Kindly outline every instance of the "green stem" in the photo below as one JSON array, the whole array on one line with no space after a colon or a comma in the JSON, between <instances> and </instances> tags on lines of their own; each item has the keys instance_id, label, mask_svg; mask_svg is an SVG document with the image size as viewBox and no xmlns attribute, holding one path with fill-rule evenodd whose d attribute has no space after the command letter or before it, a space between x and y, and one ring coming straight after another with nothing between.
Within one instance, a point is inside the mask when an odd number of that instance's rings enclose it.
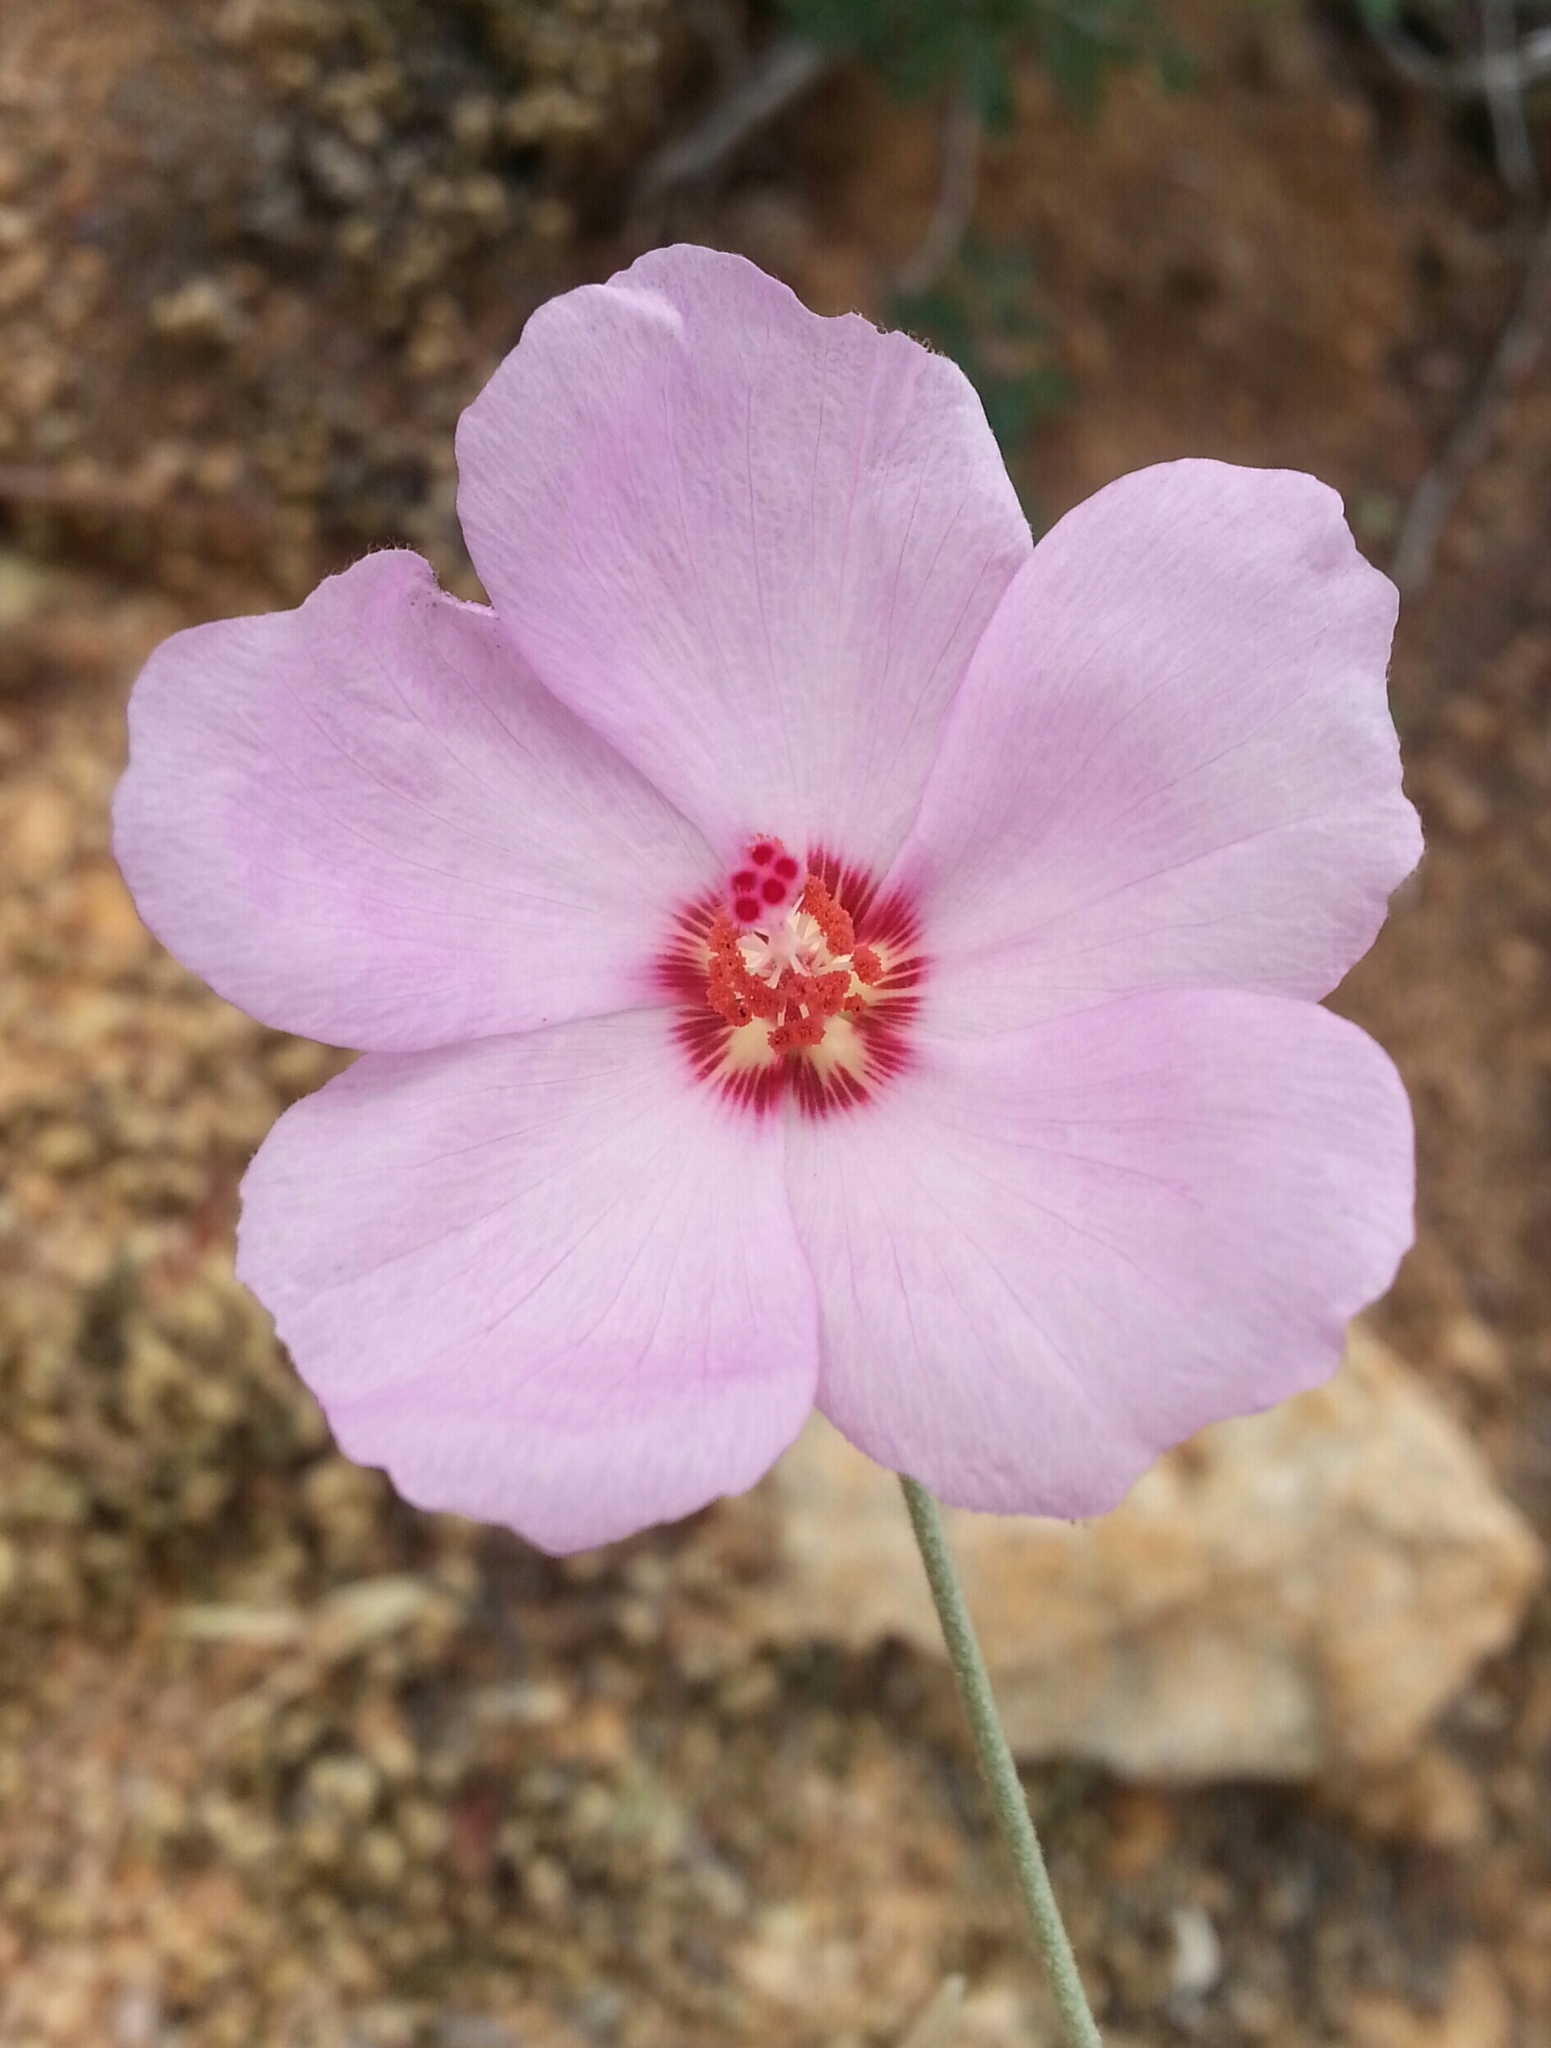
<instances>
[{"instance_id":1,"label":"green stem","mask_svg":"<svg viewBox=\"0 0 1551 2048\"><path fill-rule=\"evenodd\" d=\"M938 1501L915 1480L900 1475L904 1495L997 1820L1012 1857L1019 1886L1054 1995L1069 2048L1102 2048L1100 2033L1090 2009L1013 1758L997 1713L989 1677L948 1545Z\"/></svg>"}]
</instances>

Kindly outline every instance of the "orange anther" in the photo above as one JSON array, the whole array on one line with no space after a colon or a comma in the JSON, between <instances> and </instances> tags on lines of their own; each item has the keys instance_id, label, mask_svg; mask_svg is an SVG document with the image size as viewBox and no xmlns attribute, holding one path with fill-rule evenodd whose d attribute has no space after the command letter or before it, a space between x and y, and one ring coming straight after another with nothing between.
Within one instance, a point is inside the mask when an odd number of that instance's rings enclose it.
<instances>
[{"instance_id":1,"label":"orange anther","mask_svg":"<svg viewBox=\"0 0 1551 2048\"><path fill-rule=\"evenodd\" d=\"M797 1049L817 1047L823 1041L824 1025L822 1020L800 1015L781 1024L769 1033L769 1048L778 1054Z\"/></svg>"},{"instance_id":2,"label":"orange anther","mask_svg":"<svg viewBox=\"0 0 1551 2048\"><path fill-rule=\"evenodd\" d=\"M734 1030L758 1021L770 1025L766 1043L777 1057L822 1045L829 1020L840 1015L862 1016L872 1004L857 988L879 985L885 975L882 960L874 947L856 944L854 921L815 873L805 876L798 904L818 928L830 964L817 971L793 963L776 970L776 953L766 962L767 943L762 933L754 941L739 927L746 921L726 906L713 914L707 934L706 1003L711 1012ZM773 838L751 843L749 860L767 868L778 859L795 866ZM750 957L761 960L761 972L751 971ZM741 873L733 879L737 887L751 877Z\"/></svg>"},{"instance_id":3,"label":"orange anther","mask_svg":"<svg viewBox=\"0 0 1551 2048\"><path fill-rule=\"evenodd\" d=\"M716 912L708 937L707 1001L709 1008L735 1029L759 1017L773 1022L780 1013L776 992L750 975L737 942L737 935L724 910Z\"/></svg>"},{"instance_id":4,"label":"orange anther","mask_svg":"<svg viewBox=\"0 0 1551 2048\"><path fill-rule=\"evenodd\" d=\"M662 982L681 1006L675 1030L698 1075L759 1115L787 1100L811 1116L855 1106L909 1061L908 1033L926 963L914 954L916 931L912 908L902 895L878 901L871 878L821 851L808 872L771 834L750 840L718 890L685 907L674 948L661 962ZM871 943L858 943L857 906L865 912ZM781 903L766 902L772 888L782 889Z\"/></svg>"},{"instance_id":5,"label":"orange anther","mask_svg":"<svg viewBox=\"0 0 1551 2048\"><path fill-rule=\"evenodd\" d=\"M830 953L838 957L850 954L855 944L854 924L848 913L836 902L819 878L811 873L807 876L799 906L808 913L819 927Z\"/></svg>"},{"instance_id":6,"label":"orange anther","mask_svg":"<svg viewBox=\"0 0 1551 2048\"><path fill-rule=\"evenodd\" d=\"M826 1015L836 1015L842 1006L850 987L851 976L849 970L837 969L812 978L810 983L811 993L810 1001Z\"/></svg>"}]
</instances>

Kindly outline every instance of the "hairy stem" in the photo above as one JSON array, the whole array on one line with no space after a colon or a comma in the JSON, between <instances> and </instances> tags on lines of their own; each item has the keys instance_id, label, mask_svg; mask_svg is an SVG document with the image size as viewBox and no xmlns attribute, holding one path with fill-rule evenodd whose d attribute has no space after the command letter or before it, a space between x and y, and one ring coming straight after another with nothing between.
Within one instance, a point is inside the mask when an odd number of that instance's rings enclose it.
<instances>
[{"instance_id":1,"label":"hairy stem","mask_svg":"<svg viewBox=\"0 0 1551 2048\"><path fill-rule=\"evenodd\" d=\"M1012 1756L996 1710L989 1677L949 1549L938 1502L919 1482L902 1475L901 1483L947 1647L970 1723L978 1757L1059 2011L1068 2048L1101 2048L1101 2038L1083 1988L1074 1954L1057 1904L1044 1858Z\"/></svg>"}]
</instances>

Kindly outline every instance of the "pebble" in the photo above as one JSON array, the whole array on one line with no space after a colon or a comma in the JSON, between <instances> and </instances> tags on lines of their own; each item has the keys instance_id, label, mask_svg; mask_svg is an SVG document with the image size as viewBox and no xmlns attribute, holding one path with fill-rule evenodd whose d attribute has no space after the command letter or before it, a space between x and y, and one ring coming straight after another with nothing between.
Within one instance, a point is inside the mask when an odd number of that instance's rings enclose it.
<instances>
[{"instance_id":1,"label":"pebble","mask_svg":"<svg viewBox=\"0 0 1551 2048\"><path fill-rule=\"evenodd\" d=\"M1185 1905L1173 1909L1170 1916L1173 1945L1170 1980L1170 1997L1176 2004L1187 2008L1198 2002L1215 1989L1222 1976L1223 1960L1221 1943L1210 1917L1201 1906Z\"/></svg>"}]
</instances>

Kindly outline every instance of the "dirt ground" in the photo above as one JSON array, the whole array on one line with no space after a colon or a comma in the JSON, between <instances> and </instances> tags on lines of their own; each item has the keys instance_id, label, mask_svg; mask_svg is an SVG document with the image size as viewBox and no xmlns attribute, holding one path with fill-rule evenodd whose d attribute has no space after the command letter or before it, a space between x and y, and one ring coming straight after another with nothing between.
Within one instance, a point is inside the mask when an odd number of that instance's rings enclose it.
<instances>
[{"instance_id":1,"label":"dirt ground","mask_svg":"<svg viewBox=\"0 0 1551 2048\"><path fill-rule=\"evenodd\" d=\"M276 1113L340 1059L250 1024L190 980L142 934L106 851L127 684L158 637L195 618L295 601L324 569L388 537L426 549L454 588L472 588L450 510L455 416L543 296L674 235L745 249L819 307L879 314L935 198L937 117L842 74L745 150L717 187L627 210L629 168L716 85L696 11L656 1L8 0L0 23L0 1358L0 2048L712 2048L886 2048L951 1970L968 1977L967 2048L1014 2048L1053 2037L944 1677L901 1650L761 1652L736 1629L736 1588L762 1569L756 1524L715 1517L561 1567L503 1536L411 1512L341 1459L229 1265L236 1177ZM1092 118L1021 77L1013 129L988 147L975 241L1014 254L1069 397L1013 454L1039 518L1142 462L1189 452L1312 469L1342 489L1360 539L1379 562L1512 303L1528 245L1468 132L1395 85L1338 13L1220 3L1185 20L1200 75L1189 93L1125 75ZM1402 612L1393 698L1429 854L1339 1001L1397 1056L1419 1115L1422 1232L1379 1321L1479 1439L1511 1497L1551 1534L1551 363L1516 394L1451 523L1431 586ZM1088 1978L1112 2041L1388 2048L1539 2048L1551 2043L1551 1595L1449 1715L1427 1774L1400 1797L1229 1785L1182 1795L1053 1767L1028 1778ZM1180 1961L1206 1922L1221 1966L1192 1991Z\"/></svg>"}]
</instances>

